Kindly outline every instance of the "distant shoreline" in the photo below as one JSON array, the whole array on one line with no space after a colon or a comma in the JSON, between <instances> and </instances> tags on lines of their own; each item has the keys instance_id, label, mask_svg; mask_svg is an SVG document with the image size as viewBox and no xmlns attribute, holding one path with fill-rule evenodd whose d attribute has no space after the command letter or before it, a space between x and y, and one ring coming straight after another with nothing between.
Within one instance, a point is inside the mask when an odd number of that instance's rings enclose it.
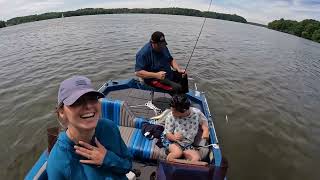
<instances>
[{"instance_id":1,"label":"distant shoreline","mask_svg":"<svg viewBox=\"0 0 320 180\"><path fill-rule=\"evenodd\" d=\"M312 19L306 19L300 22L291 20L286 20L282 19L273 21L268 24L268 28L271 29L282 32L290 34L307 39L320 43L320 22Z\"/></svg>"},{"instance_id":2,"label":"distant shoreline","mask_svg":"<svg viewBox=\"0 0 320 180\"><path fill-rule=\"evenodd\" d=\"M200 17L204 17L224 20L238 22L243 23L247 23L247 20L244 18L235 14L231 15L232 14L227 14L214 12L202 11L194 9L178 8L149 8L151 9L137 8L132 9L124 8L111 9L97 8L87 8L85 9L79 9L74 11L56 12L50 12L37 15L33 15L18 17L13 18L6 21L0 21L0 28L3 27L21 24L31 22L52 19L65 17L80 16L90 15L111 14L134 14L138 13L143 14L161 14L176 15L180 15Z\"/></svg>"},{"instance_id":3,"label":"distant shoreline","mask_svg":"<svg viewBox=\"0 0 320 180\"><path fill-rule=\"evenodd\" d=\"M253 25L267 28L291 34L320 43L320 22L315 20L309 19L304 20L300 22L290 20L286 20L282 19L273 21L266 25L252 22L248 22L244 17L233 14L227 14L208 11L202 11L194 9L190 9L182 8L174 7L176 8L151 8L147 9L141 8L136 8L132 9L126 8L106 9L102 8L91 8L79 9L74 11L56 12L50 12L37 15L33 15L18 17L13 18L6 21L0 21L0 28L31 22L52 19L68 17L77 16L93 15L110 14L156 14L179 15L201 17L231 21Z\"/></svg>"},{"instance_id":4,"label":"distant shoreline","mask_svg":"<svg viewBox=\"0 0 320 180\"><path fill-rule=\"evenodd\" d=\"M253 22L247 22L247 24L254 25L255 26L259 26L263 27L268 28L268 26L264 24L257 23Z\"/></svg>"}]
</instances>

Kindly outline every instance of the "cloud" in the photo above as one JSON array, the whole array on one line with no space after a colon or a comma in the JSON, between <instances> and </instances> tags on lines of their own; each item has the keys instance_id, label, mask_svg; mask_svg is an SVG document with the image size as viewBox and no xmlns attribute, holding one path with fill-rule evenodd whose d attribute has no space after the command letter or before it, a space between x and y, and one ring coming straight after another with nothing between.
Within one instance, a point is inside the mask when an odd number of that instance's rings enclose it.
<instances>
[{"instance_id":1,"label":"cloud","mask_svg":"<svg viewBox=\"0 0 320 180\"><path fill-rule=\"evenodd\" d=\"M300 3L306 5L314 6L315 5L320 5L320 1L310 0L301 0Z\"/></svg>"},{"instance_id":2,"label":"cloud","mask_svg":"<svg viewBox=\"0 0 320 180\"><path fill-rule=\"evenodd\" d=\"M139 8L153 8L176 7L199 9L205 12L208 8L210 0L106 0L58 0L0 0L0 19L8 20L9 19L18 16L22 16L34 14L38 14L51 11L60 11L75 10L81 8ZM308 18L320 20L320 0L257 0L253 1L249 0L213 0L211 11L233 14L237 14L244 17L249 21L263 23L265 24L273 20L283 18L287 19L302 20Z\"/></svg>"},{"instance_id":3,"label":"cloud","mask_svg":"<svg viewBox=\"0 0 320 180\"><path fill-rule=\"evenodd\" d=\"M320 20L320 4L313 2L305 0L260 0L253 1L245 0L229 0L225 1L217 0L216 5L214 10L219 12L224 12L233 14L234 13L245 17L249 21L263 23L265 24L274 20L282 18L289 19L300 20L312 18Z\"/></svg>"},{"instance_id":4,"label":"cloud","mask_svg":"<svg viewBox=\"0 0 320 180\"><path fill-rule=\"evenodd\" d=\"M36 1L31 3L25 4L21 6L16 8L17 11L34 11L32 10L39 11L46 11L53 8L59 7L64 4L64 1L62 0L49 0L45 1Z\"/></svg>"},{"instance_id":5,"label":"cloud","mask_svg":"<svg viewBox=\"0 0 320 180\"><path fill-rule=\"evenodd\" d=\"M61 0L47 0L43 1L39 0L17 0L13 1L5 0L1 0L0 3L0 8L1 6L0 13L0 19L2 18L7 20L8 19L19 16L23 16L27 15L36 14L42 13L50 11L54 11L59 10L59 7L63 7L65 1Z\"/></svg>"}]
</instances>

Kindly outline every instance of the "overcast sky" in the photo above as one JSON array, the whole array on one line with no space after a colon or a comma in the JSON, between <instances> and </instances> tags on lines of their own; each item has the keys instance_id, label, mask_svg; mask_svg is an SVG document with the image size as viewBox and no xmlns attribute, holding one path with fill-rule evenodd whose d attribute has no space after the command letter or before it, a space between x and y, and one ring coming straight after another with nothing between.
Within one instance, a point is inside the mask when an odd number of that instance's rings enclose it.
<instances>
[{"instance_id":1,"label":"overcast sky","mask_svg":"<svg viewBox=\"0 0 320 180\"><path fill-rule=\"evenodd\" d=\"M189 8L202 10L207 10L210 2L210 0L0 0L0 20L7 20L14 17L28 15L37 14L52 11L61 11L74 10L82 8L151 8L176 7ZM247 19L247 21L262 23L266 24L271 21L279 18L291 19L300 21L301 20L310 18L320 20L320 0L214 0L211 9L209 10L217 12L235 14L242 16Z\"/></svg>"}]
</instances>

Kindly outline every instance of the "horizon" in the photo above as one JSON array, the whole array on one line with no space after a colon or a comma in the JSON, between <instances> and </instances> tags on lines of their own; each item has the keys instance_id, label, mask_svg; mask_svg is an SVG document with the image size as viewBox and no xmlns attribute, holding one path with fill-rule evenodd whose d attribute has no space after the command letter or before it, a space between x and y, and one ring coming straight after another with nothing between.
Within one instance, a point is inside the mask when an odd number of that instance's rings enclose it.
<instances>
[{"instance_id":1,"label":"horizon","mask_svg":"<svg viewBox=\"0 0 320 180\"><path fill-rule=\"evenodd\" d=\"M183 0L162 0L158 1L152 0L109 0L108 2L101 0L95 0L88 2L84 0L71 0L67 1L63 0L48 0L44 1L38 0L18 0L14 1L4 0L0 0L0 20L6 21L12 18L17 17L54 12L58 12L73 11L78 9L93 8L102 8L106 9L121 8L126 8L130 9L135 8L142 8L147 9L152 8L170 8L174 7L183 8L194 9L207 12L210 0ZM213 12L229 14L235 14L244 17L247 21L266 25L270 22L283 18L284 19L300 21L306 19L314 19L319 21L320 17L320 1L310 0L258 0L254 2L250 2L249 0L230 0L226 1L220 0L214 0L210 9ZM157 4L156 7L152 4Z\"/></svg>"}]
</instances>

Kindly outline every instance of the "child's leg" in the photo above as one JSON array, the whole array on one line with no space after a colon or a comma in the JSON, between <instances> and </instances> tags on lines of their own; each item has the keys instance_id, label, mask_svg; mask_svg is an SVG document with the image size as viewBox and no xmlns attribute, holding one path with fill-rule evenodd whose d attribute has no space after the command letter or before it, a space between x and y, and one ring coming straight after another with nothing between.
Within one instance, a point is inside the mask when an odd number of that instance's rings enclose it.
<instances>
[{"instance_id":1,"label":"child's leg","mask_svg":"<svg viewBox=\"0 0 320 180\"><path fill-rule=\"evenodd\" d=\"M183 151L183 154L186 159L192 161L200 161L200 155L198 151L197 150L193 150L190 149Z\"/></svg>"},{"instance_id":2,"label":"child's leg","mask_svg":"<svg viewBox=\"0 0 320 180\"><path fill-rule=\"evenodd\" d=\"M181 157L183 153L179 145L178 145L174 143L173 143L169 145L169 152L170 152L167 157L168 162L169 161L173 161L171 160L179 158Z\"/></svg>"}]
</instances>

